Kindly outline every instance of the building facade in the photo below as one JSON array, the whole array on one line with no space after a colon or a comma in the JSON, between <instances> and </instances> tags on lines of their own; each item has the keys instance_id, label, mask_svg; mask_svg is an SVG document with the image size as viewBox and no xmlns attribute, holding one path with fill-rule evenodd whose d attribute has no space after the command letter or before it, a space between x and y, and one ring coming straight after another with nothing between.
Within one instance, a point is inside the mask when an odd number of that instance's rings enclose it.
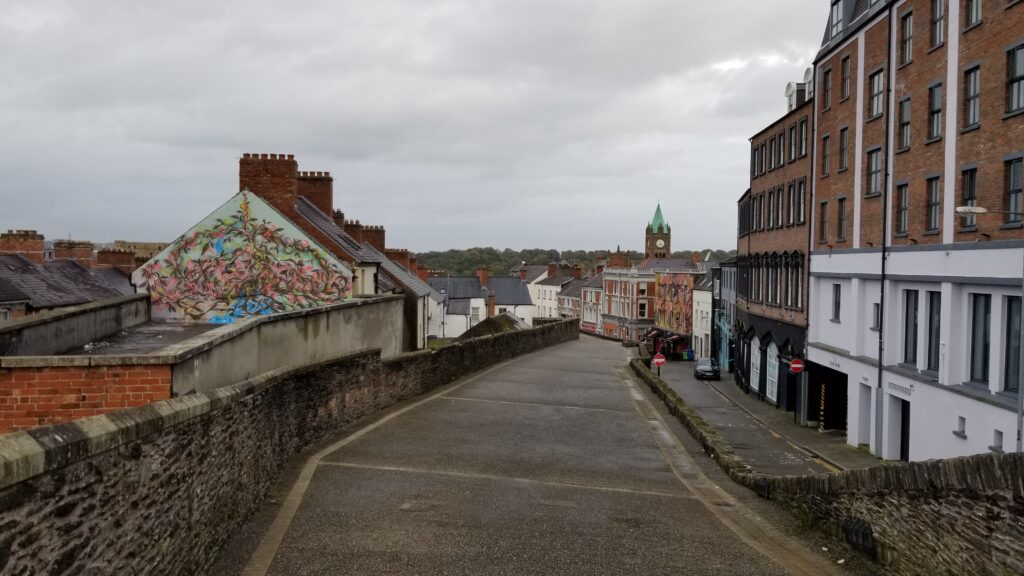
<instances>
[{"instance_id":1,"label":"building facade","mask_svg":"<svg viewBox=\"0 0 1024 576\"><path fill-rule=\"evenodd\" d=\"M808 209L812 227L808 372L811 389L822 393L820 419L827 428L847 428L847 441L885 459L919 460L1015 449L1017 430L1015 411L1020 387L1021 285L1024 242L1022 203L1024 172L1024 3L999 0L913 0L865 2L833 1L825 38L815 63L814 200ZM957 206L989 209L998 213L959 216Z\"/></svg>"},{"instance_id":2,"label":"building facade","mask_svg":"<svg viewBox=\"0 0 1024 576\"><path fill-rule=\"evenodd\" d=\"M665 220L663 216L659 203L653 216L645 231L645 259L657 258L662 259L670 258L671 252L671 228Z\"/></svg>"},{"instance_id":3,"label":"building facade","mask_svg":"<svg viewBox=\"0 0 1024 576\"><path fill-rule=\"evenodd\" d=\"M720 281L719 301L715 308L715 322L718 332L718 345L717 358L722 371L733 371L733 357L735 346L735 337L733 329L736 321L736 260L734 258L721 264L718 270Z\"/></svg>"},{"instance_id":4,"label":"building facade","mask_svg":"<svg viewBox=\"0 0 1024 576\"><path fill-rule=\"evenodd\" d=\"M604 282L603 271L583 281L581 288L581 320L580 327L582 331L600 335L603 335L603 288Z\"/></svg>"},{"instance_id":5,"label":"building facade","mask_svg":"<svg viewBox=\"0 0 1024 576\"><path fill-rule=\"evenodd\" d=\"M713 289L713 282L710 275L705 275L693 287L692 310L693 325L692 348L696 358L706 358L711 356L713 349L712 337Z\"/></svg>"},{"instance_id":6,"label":"building facade","mask_svg":"<svg viewBox=\"0 0 1024 576\"><path fill-rule=\"evenodd\" d=\"M645 335L654 324L655 273L651 270L642 270L634 268L606 268L603 272L603 288L602 323L604 335L639 343L640 338Z\"/></svg>"},{"instance_id":7,"label":"building facade","mask_svg":"<svg viewBox=\"0 0 1024 576\"><path fill-rule=\"evenodd\" d=\"M800 378L789 371L790 359L805 356L807 317L806 300L808 260L807 256L814 98L805 85L797 84L787 87L790 109L786 114L751 138L750 188L738 201L738 255L736 265L736 319L733 325L737 347L736 377L739 384L766 401L787 410L799 410Z\"/></svg>"}]
</instances>

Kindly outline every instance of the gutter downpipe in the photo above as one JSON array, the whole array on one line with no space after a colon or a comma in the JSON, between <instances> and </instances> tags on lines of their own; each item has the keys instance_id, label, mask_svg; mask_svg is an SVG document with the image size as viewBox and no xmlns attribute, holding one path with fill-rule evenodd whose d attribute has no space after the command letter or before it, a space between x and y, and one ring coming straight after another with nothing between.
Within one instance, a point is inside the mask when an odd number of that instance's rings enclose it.
<instances>
[{"instance_id":1,"label":"gutter downpipe","mask_svg":"<svg viewBox=\"0 0 1024 576\"><path fill-rule=\"evenodd\" d=\"M884 397L882 388L885 345L885 291L889 236L888 226L890 213L890 188L892 176L891 155L890 127L892 122L893 83L892 56L893 49L892 40L892 32L895 25L893 18L893 8L896 2L890 2L888 6L887 57L886 72L889 77L886 89L887 100L886 107L888 115L885 126L886 163L885 178L883 189L883 223L881 245L880 294L877 372L875 407L875 435L876 456L883 458L883 415Z\"/></svg>"}]
</instances>

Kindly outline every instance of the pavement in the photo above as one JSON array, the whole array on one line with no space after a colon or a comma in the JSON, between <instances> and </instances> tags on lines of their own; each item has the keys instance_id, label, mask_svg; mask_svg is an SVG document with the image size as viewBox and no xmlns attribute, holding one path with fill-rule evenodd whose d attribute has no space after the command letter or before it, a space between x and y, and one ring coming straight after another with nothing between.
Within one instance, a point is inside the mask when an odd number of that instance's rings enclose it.
<instances>
[{"instance_id":1,"label":"pavement","mask_svg":"<svg viewBox=\"0 0 1024 576\"><path fill-rule=\"evenodd\" d=\"M630 351L615 342L586 337L515 359L394 411L310 455L273 510L262 512L229 543L213 573L253 576L311 574L446 574L487 575L614 574L618 575L699 574L717 575L842 574L843 570L778 530L705 476L654 405L657 400L632 378L626 364Z\"/></svg>"},{"instance_id":2,"label":"pavement","mask_svg":"<svg viewBox=\"0 0 1024 576\"><path fill-rule=\"evenodd\" d=\"M819 432L816 428L802 426L793 420L793 413L784 411L745 393L734 384L728 373L720 381L698 380L693 375L693 362L673 361L662 367L661 377L680 397L732 445L737 455L758 472L776 475L820 474L881 465L882 461L863 450L847 445L844 431Z\"/></svg>"}]
</instances>

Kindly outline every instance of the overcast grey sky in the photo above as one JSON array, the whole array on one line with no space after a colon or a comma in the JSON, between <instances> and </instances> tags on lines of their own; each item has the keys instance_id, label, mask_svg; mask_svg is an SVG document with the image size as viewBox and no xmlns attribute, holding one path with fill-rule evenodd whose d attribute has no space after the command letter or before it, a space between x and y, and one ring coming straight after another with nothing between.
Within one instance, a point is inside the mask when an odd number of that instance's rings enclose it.
<instances>
[{"instance_id":1,"label":"overcast grey sky","mask_svg":"<svg viewBox=\"0 0 1024 576\"><path fill-rule=\"evenodd\" d=\"M641 248L644 226L659 199L673 230L673 248L735 248L735 199L748 187L748 138L785 112L784 84L800 79L819 45L827 14L825 0L450 0L196 1L159 2L108 0L3 1L0 18L0 228L36 228L49 238L171 240L237 191L237 160L243 152L295 153L303 170L330 170L335 177L335 204L353 218L387 227L388 245L420 251L477 246L572 249Z\"/></svg>"}]
</instances>

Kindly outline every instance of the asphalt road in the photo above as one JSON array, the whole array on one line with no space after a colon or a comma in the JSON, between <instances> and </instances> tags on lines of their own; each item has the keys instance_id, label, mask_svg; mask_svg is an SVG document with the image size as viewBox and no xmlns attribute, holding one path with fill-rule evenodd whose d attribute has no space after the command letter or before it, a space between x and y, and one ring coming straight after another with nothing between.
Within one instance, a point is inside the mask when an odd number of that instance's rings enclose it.
<instances>
[{"instance_id":1,"label":"asphalt road","mask_svg":"<svg viewBox=\"0 0 1024 576\"><path fill-rule=\"evenodd\" d=\"M397 411L310 457L281 505L261 527L243 529L238 537L260 540L257 545L227 547L252 551L248 558L222 562L218 572L252 575L359 574L475 575L638 574L835 574L834 566L781 534L705 477L623 367L629 352L616 343L586 337L509 362Z\"/></svg>"}]
</instances>

